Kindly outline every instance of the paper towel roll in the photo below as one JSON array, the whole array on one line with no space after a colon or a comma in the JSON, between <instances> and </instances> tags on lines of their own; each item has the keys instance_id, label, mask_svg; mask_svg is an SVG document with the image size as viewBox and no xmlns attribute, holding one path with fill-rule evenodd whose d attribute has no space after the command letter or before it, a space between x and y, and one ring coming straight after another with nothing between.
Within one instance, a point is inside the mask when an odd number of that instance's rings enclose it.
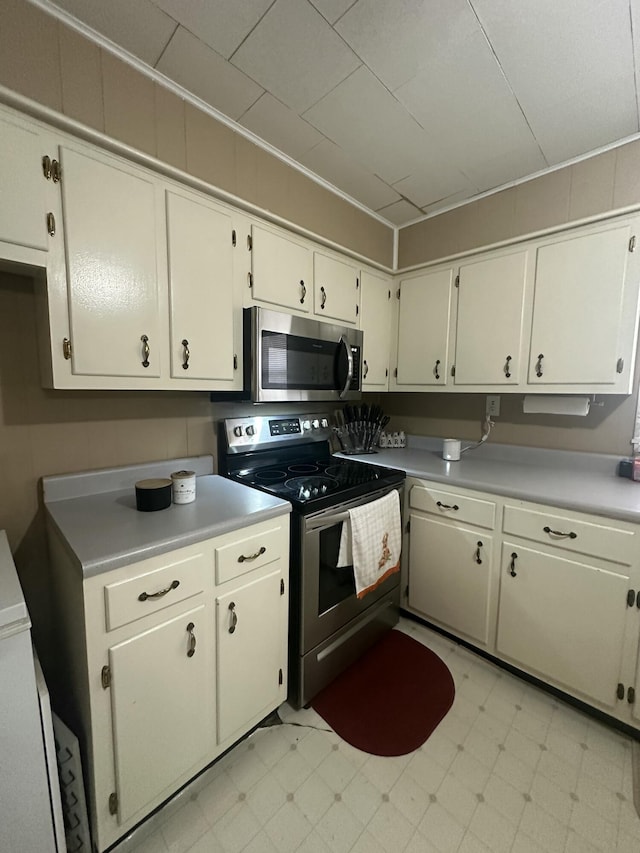
<instances>
[{"instance_id":1,"label":"paper towel roll","mask_svg":"<svg viewBox=\"0 0 640 853\"><path fill-rule=\"evenodd\" d=\"M534 414L551 414L562 415L585 416L589 413L590 407L590 397L586 396L538 395L525 395L523 401L523 412Z\"/></svg>"}]
</instances>

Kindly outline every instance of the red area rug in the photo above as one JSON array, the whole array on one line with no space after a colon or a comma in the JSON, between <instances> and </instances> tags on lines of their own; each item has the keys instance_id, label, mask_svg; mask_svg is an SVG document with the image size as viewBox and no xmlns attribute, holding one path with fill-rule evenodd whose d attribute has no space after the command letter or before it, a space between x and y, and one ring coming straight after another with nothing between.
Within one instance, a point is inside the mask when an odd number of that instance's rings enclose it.
<instances>
[{"instance_id":1,"label":"red area rug","mask_svg":"<svg viewBox=\"0 0 640 853\"><path fill-rule=\"evenodd\" d=\"M433 652L409 636L397 630L391 630L383 638L314 698L311 705L341 738L362 751L379 756L398 756L414 751L424 743L451 707L455 694L453 678L445 663Z\"/></svg>"}]
</instances>

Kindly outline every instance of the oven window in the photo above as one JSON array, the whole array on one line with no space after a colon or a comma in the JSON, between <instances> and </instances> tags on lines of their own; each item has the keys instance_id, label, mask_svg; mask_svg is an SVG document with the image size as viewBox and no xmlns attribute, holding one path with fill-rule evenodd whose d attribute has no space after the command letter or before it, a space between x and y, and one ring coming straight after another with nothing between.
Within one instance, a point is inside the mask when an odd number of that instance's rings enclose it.
<instances>
[{"instance_id":1,"label":"oven window","mask_svg":"<svg viewBox=\"0 0 640 853\"><path fill-rule=\"evenodd\" d=\"M347 598L355 596L355 586L354 575L352 566L338 568L337 565L342 526L341 522L319 532L319 571L318 575L319 591L319 616Z\"/></svg>"},{"instance_id":2,"label":"oven window","mask_svg":"<svg viewBox=\"0 0 640 853\"><path fill-rule=\"evenodd\" d=\"M332 390L336 387L335 372L338 344L332 342L268 331L262 331L261 347L262 373L261 380L262 388L266 390L272 389L309 390Z\"/></svg>"}]
</instances>

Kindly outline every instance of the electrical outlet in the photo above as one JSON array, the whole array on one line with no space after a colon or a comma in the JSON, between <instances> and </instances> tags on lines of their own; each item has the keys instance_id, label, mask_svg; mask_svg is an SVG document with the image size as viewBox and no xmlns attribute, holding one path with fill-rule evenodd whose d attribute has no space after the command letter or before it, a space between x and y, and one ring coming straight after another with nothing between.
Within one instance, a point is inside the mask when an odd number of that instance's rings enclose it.
<instances>
[{"instance_id":1,"label":"electrical outlet","mask_svg":"<svg viewBox=\"0 0 640 853\"><path fill-rule=\"evenodd\" d=\"M500 415L500 395L487 395L486 400L486 415L489 417L496 417Z\"/></svg>"}]
</instances>

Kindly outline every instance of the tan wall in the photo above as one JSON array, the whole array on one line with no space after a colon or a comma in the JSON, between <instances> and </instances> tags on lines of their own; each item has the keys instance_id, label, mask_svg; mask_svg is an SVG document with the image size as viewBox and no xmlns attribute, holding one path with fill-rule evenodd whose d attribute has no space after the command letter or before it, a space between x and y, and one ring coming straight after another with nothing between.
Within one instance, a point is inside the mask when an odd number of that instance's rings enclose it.
<instances>
[{"instance_id":1,"label":"tan wall","mask_svg":"<svg viewBox=\"0 0 640 853\"><path fill-rule=\"evenodd\" d=\"M640 203L640 141L636 141L540 177L400 230L399 237L399 268L404 268L568 223L584 218Z\"/></svg>"},{"instance_id":2,"label":"tan wall","mask_svg":"<svg viewBox=\"0 0 640 853\"><path fill-rule=\"evenodd\" d=\"M122 142L364 256L390 267L393 260L393 230L324 188L155 82L24 0L3 0L0 33L0 84Z\"/></svg>"}]
</instances>

